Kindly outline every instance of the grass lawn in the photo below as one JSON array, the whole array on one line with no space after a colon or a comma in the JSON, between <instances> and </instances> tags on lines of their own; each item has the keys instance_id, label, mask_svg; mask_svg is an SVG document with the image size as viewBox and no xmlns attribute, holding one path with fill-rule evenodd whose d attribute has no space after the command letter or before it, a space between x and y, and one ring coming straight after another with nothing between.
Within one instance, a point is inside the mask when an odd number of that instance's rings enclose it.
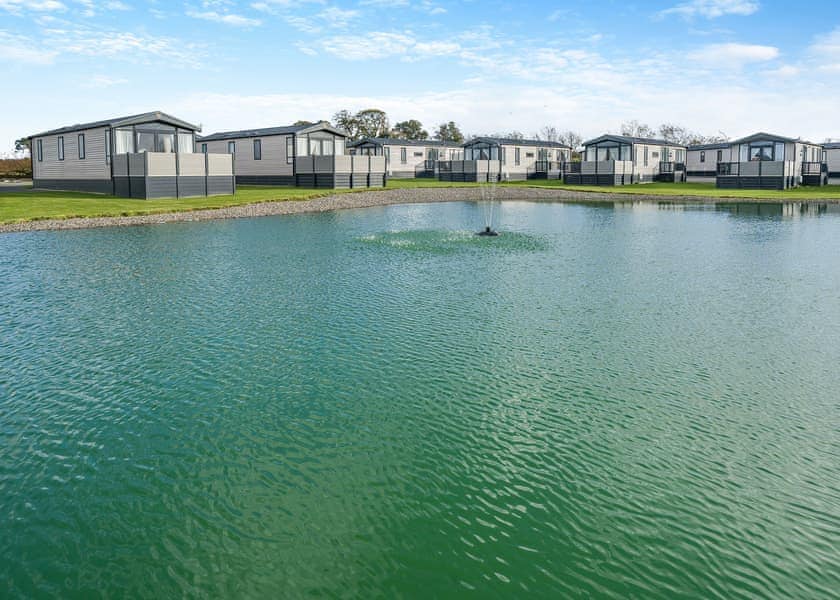
<instances>
[{"instance_id":1,"label":"grass lawn","mask_svg":"<svg viewBox=\"0 0 840 600\"><path fill-rule=\"evenodd\" d=\"M18 191L0 192L0 224L37 220L83 217L126 216L229 207L260 202L305 200L340 193L350 193L364 190L320 190L280 187L238 186L236 195L173 199L139 200L72 192L48 191ZM785 191L745 190L718 190L711 184L677 184L659 183L616 187L567 186L558 181L532 181L499 184L501 189L507 186L523 186L628 195L700 196L717 198L754 199L781 201L817 201L825 199L840 199L840 186L803 187ZM463 187L474 187L480 184L442 182L432 179L389 180L387 189Z\"/></svg>"},{"instance_id":2,"label":"grass lawn","mask_svg":"<svg viewBox=\"0 0 840 600\"><path fill-rule=\"evenodd\" d=\"M154 200L130 199L73 192L49 191L34 191L0 192L0 224L36 220L82 217L127 216L228 207L270 201L289 201L310 199L343 192L339 190L320 190L280 187L258 187L238 186L236 195Z\"/></svg>"},{"instance_id":3,"label":"grass lawn","mask_svg":"<svg viewBox=\"0 0 840 600\"><path fill-rule=\"evenodd\" d=\"M840 186L809 187L805 186L782 191L768 190L739 190L717 189L714 184L698 183L663 183L637 184L625 186L591 186L567 185L557 180L532 180L525 182L515 182L504 185L523 185L534 187L627 195L696 196L700 197L746 199L761 199L781 201L802 201L828 199L840 199Z\"/></svg>"}]
</instances>

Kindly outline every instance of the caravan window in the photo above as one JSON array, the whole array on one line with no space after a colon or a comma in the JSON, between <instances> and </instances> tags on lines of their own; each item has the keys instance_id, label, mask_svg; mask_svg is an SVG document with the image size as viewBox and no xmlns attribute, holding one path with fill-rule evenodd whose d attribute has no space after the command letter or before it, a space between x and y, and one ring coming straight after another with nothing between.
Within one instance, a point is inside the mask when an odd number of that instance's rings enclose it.
<instances>
[{"instance_id":1,"label":"caravan window","mask_svg":"<svg viewBox=\"0 0 840 600\"><path fill-rule=\"evenodd\" d=\"M133 131L129 129L116 129L115 148L115 154L131 153L135 152Z\"/></svg>"},{"instance_id":2,"label":"caravan window","mask_svg":"<svg viewBox=\"0 0 840 600\"><path fill-rule=\"evenodd\" d=\"M78 158L81 160L85 159L85 134L81 132L78 136Z\"/></svg>"},{"instance_id":3,"label":"caravan window","mask_svg":"<svg viewBox=\"0 0 840 600\"><path fill-rule=\"evenodd\" d=\"M180 153L193 153L195 144L194 141L194 136L192 132L179 131L177 135L177 151Z\"/></svg>"},{"instance_id":4,"label":"caravan window","mask_svg":"<svg viewBox=\"0 0 840 600\"><path fill-rule=\"evenodd\" d=\"M705 157L706 159L705 153L706 155L705 151L701 151L700 154L700 161L701 163L705 163Z\"/></svg>"},{"instance_id":5,"label":"caravan window","mask_svg":"<svg viewBox=\"0 0 840 600\"><path fill-rule=\"evenodd\" d=\"M147 152L151 152L155 151L155 134L150 132L137 132L137 145L136 149L138 153Z\"/></svg>"},{"instance_id":6,"label":"caravan window","mask_svg":"<svg viewBox=\"0 0 840 600\"><path fill-rule=\"evenodd\" d=\"M175 153L175 136L174 132L163 132L156 135L155 148L155 152L170 153Z\"/></svg>"},{"instance_id":7,"label":"caravan window","mask_svg":"<svg viewBox=\"0 0 840 600\"><path fill-rule=\"evenodd\" d=\"M37 160L40 162L44 161L43 160L43 149L42 140L38 138L37 143Z\"/></svg>"},{"instance_id":8,"label":"caravan window","mask_svg":"<svg viewBox=\"0 0 840 600\"><path fill-rule=\"evenodd\" d=\"M254 160L261 160L261 140L255 139L253 142L253 154Z\"/></svg>"},{"instance_id":9,"label":"caravan window","mask_svg":"<svg viewBox=\"0 0 840 600\"><path fill-rule=\"evenodd\" d=\"M58 156L58 160L63 162L64 158L64 138L63 136L59 136L57 140Z\"/></svg>"}]
</instances>

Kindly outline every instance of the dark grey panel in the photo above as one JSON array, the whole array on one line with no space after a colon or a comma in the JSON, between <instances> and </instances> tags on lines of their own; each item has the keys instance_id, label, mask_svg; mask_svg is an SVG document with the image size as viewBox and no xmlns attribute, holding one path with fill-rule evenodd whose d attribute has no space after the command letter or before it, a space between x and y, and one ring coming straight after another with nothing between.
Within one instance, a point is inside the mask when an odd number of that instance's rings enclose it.
<instances>
[{"instance_id":1,"label":"dark grey panel","mask_svg":"<svg viewBox=\"0 0 840 600\"><path fill-rule=\"evenodd\" d=\"M129 197L129 177L114 177L114 195L120 197Z\"/></svg>"},{"instance_id":2,"label":"dark grey panel","mask_svg":"<svg viewBox=\"0 0 840 600\"><path fill-rule=\"evenodd\" d=\"M316 186L315 178L314 174L296 174L296 186L306 188L315 188Z\"/></svg>"},{"instance_id":3,"label":"dark grey panel","mask_svg":"<svg viewBox=\"0 0 840 600\"><path fill-rule=\"evenodd\" d=\"M369 178L367 173L354 173L351 177L351 187L356 188L364 188L369 186Z\"/></svg>"},{"instance_id":4,"label":"dark grey panel","mask_svg":"<svg viewBox=\"0 0 840 600\"><path fill-rule=\"evenodd\" d=\"M692 177L717 177L717 172L715 169L710 171L687 171L687 176Z\"/></svg>"},{"instance_id":5,"label":"dark grey panel","mask_svg":"<svg viewBox=\"0 0 840 600\"><path fill-rule=\"evenodd\" d=\"M818 174L816 175L803 175L803 185L810 186L821 186L827 184L827 178L823 175Z\"/></svg>"},{"instance_id":6,"label":"dark grey panel","mask_svg":"<svg viewBox=\"0 0 840 600\"><path fill-rule=\"evenodd\" d=\"M178 193L180 197L187 197L202 196L206 195L205 184L205 176L180 176L178 179Z\"/></svg>"},{"instance_id":7,"label":"dark grey panel","mask_svg":"<svg viewBox=\"0 0 840 600\"><path fill-rule=\"evenodd\" d=\"M130 177L130 197L140 199L146 199L146 178L141 176L139 177Z\"/></svg>"},{"instance_id":8,"label":"dark grey panel","mask_svg":"<svg viewBox=\"0 0 840 600\"><path fill-rule=\"evenodd\" d=\"M85 192L109 195L113 193L113 187L111 179L35 179L32 186L37 189L44 189Z\"/></svg>"},{"instance_id":9,"label":"dark grey panel","mask_svg":"<svg viewBox=\"0 0 840 600\"><path fill-rule=\"evenodd\" d=\"M173 198L177 196L176 177L172 176L165 177L148 177L146 181L146 198Z\"/></svg>"},{"instance_id":10,"label":"dark grey panel","mask_svg":"<svg viewBox=\"0 0 840 600\"><path fill-rule=\"evenodd\" d=\"M211 176L207 178L207 195L229 195L235 193L234 182L234 176Z\"/></svg>"},{"instance_id":11,"label":"dark grey panel","mask_svg":"<svg viewBox=\"0 0 840 600\"><path fill-rule=\"evenodd\" d=\"M759 189L782 190L792 185L791 181L787 180L783 177L756 177L724 176L716 178L716 187L723 189Z\"/></svg>"},{"instance_id":12,"label":"dark grey panel","mask_svg":"<svg viewBox=\"0 0 840 600\"><path fill-rule=\"evenodd\" d=\"M236 175L236 183L240 185L254 185L277 186L289 186L293 187L295 184L295 176L291 175L284 176L250 175Z\"/></svg>"}]
</instances>

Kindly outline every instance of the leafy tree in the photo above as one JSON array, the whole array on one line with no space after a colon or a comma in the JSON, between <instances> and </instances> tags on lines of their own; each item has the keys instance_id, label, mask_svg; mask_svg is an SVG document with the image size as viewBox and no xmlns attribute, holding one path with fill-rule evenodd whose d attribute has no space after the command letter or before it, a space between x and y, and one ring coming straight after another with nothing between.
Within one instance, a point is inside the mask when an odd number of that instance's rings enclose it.
<instances>
[{"instance_id":1,"label":"leafy tree","mask_svg":"<svg viewBox=\"0 0 840 600\"><path fill-rule=\"evenodd\" d=\"M313 125L316 123L311 121L305 120L298 120L292 125L297 126L308 126Z\"/></svg>"},{"instance_id":2,"label":"leafy tree","mask_svg":"<svg viewBox=\"0 0 840 600\"><path fill-rule=\"evenodd\" d=\"M372 108L360 111L355 116L357 124L359 137L381 137L386 135L390 130L389 121L385 112L379 109Z\"/></svg>"},{"instance_id":3,"label":"leafy tree","mask_svg":"<svg viewBox=\"0 0 840 600\"><path fill-rule=\"evenodd\" d=\"M464 136L457 125L454 121L448 121L450 122L440 124L434 134L434 139L442 141L453 142L459 144L464 143Z\"/></svg>"},{"instance_id":4,"label":"leafy tree","mask_svg":"<svg viewBox=\"0 0 840 600\"><path fill-rule=\"evenodd\" d=\"M339 110L333 117L333 125L337 128L346 131L351 139L359 139L359 124L356 116L347 110Z\"/></svg>"},{"instance_id":5,"label":"leafy tree","mask_svg":"<svg viewBox=\"0 0 840 600\"><path fill-rule=\"evenodd\" d=\"M21 152L30 149L30 140L27 138L21 138L16 140L15 141L15 152Z\"/></svg>"},{"instance_id":6,"label":"leafy tree","mask_svg":"<svg viewBox=\"0 0 840 600\"><path fill-rule=\"evenodd\" d=\"M426 140L429 136L428 132L424 130L421 122L415 119L395 123L392 134L398 138L410 140Z\"/></svg>"}]
</instances>

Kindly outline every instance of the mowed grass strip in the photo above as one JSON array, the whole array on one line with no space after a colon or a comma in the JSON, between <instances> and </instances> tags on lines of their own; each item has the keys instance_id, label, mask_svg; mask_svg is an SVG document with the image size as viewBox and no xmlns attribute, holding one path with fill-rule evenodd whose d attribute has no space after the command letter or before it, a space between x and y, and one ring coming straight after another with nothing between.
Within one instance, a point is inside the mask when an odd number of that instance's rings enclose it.
<instances>
[{"instance_id":1,"label":"mowed grass strip","mask_svg":"<svg viewBox=\"0 0 840 600\"><path fill-rule=\"evenodd\" d=\"M34 190L0 192L0 223L13 223L37 220L88 217L134 216L222 208L265 202L306 200L351 191L345 190L306 189L282 187L255 187L239 186L235 195L211 196L207 197L156 199L145 200L72 192Z\"/></svg>"},{"instance_id":2,"label":"mowed grass strip","mask_svg":"<svg viewBox=\"0 0 840 600\"><path fill-rule=\"evenodd\" d=\"M719 189L712 183L655 183L620 186L593 186L567 185L557 180L528 180L504 185L526 185L530 187L622 195L636 195L721 198L774 200L782 202L794 201L840 200L840 186L836 185L818 187L804 186L781 191L773 190L746 190Z\"/></svg>"}]
</instances>

